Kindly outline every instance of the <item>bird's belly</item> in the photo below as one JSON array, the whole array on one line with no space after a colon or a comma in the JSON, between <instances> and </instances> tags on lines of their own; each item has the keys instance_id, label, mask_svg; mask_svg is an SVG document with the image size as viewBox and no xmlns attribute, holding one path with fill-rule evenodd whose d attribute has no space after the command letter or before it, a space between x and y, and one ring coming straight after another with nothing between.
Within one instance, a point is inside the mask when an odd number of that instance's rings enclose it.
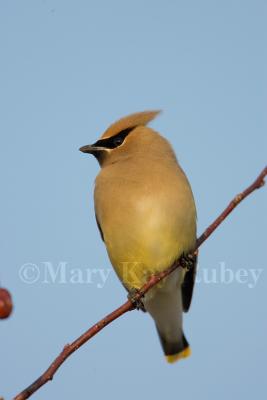
<instances>
[{"instance_id":1,"label":"bird's belly","mask_svg":"<svg viewBox=\"0 0 267 400\"><path fill-rule=\"evenodd\" d=\"M160 206L158 201L154 200L145 201L144 198L141 203L135 202L133 208L121 209L120 217L115 221L110 221L105 229L105 241L111 262L117 274L127 288L139 288L147 281L148 277L167 268L184 252L188 251L193 247L195 238L195 232L193 219L188 218L188 214L177 211L170 212L169 207ZM116 229L108 229L108 226L116 226Z\"/></svg>"}]
</instances>

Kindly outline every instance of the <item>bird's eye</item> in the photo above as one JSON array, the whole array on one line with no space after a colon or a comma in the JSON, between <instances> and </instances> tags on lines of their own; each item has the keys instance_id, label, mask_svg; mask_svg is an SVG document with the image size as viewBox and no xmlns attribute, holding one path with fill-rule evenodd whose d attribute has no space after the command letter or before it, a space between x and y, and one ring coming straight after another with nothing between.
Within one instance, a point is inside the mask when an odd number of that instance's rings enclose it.
<instances>
[{"instance_id":1,"label":"bird's eye","mask_svg":"<svg viewBox=\"0 0 267 400\"><path fill-rule=\"evenodd\" d=\"M117 147L119 146L123 143L124 139L125 138L120 137L116 137L118 138L114 138L113 141L113 142L116 148Z\"/></svg>"}]
</instances>

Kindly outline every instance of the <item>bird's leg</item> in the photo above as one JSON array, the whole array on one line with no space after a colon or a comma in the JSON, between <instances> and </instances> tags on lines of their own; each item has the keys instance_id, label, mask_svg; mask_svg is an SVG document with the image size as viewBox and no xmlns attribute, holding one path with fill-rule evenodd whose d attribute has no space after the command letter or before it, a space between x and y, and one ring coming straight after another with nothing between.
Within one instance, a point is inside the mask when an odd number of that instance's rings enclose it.
<instances>
[{"instance_id":1,"label":"bird's leg","mask_svg":"<svg viewBox=\"0 0 267 400\"><path fill-rule=\"evenodd\" d=\"M143 303L142 300L138 299L136 299L136 295L139 291L137 290L139 289L133 288L131 289L130 289L127 298L128 296L128 300L130 300L134 307L138 310L146 311Z\"/></svg>"},{"instance_id":2,"label":"bird's leg","mask_svg":"<svg viewBox=\"0 0 267 400\"><path fill-rule=\"evenodd\" d=\"M188 271L194 268L195 263L197 258L197 255L186 254L182 254L182 256L180 258L180 263L181 267L187 270Z\"/></svg>"}]
</instances>

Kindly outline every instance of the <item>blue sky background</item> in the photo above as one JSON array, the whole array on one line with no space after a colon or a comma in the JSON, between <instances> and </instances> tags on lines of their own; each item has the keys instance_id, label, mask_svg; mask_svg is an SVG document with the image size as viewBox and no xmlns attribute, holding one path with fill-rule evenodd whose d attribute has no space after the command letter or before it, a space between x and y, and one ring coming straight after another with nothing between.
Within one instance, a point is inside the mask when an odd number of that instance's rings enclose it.
<instances>
[{"instance_id":1,"label":"blue sky background","mask_svg":"<svg viewBox=\"0 0 267 400\"><path fill-rule=\"evenodd\" d=\"M0 76L1 188L1 259L0 282L12 292L15 306L12 317L0 323L0 394L8 400L39 376L65 344L73 340L91 325L125 300L125 290L111 272L103 288L99 288L99 272L93 273L91 283L71 283L69 273L75 268L81 271L96 269L108 273L110 265L94 221L93 200L93 182L99 168L95 160L80 153L78 148L95 140L112 121L131 112L159 108L165 111L152 125L170 140L191 182L198 210L198 229L199 235L234 196L254 179L266 163L266 110L267 90L266 2L258 0L194 1L68 1L64 0L22 1L2 0L0 4L0 26L1 72ZM185 332L194 352L190 358L174 365L165 363L152 320L142 312L132 312L113 323L71 357L58 372L54 380L35 394L35 399L113 397L130 400L147 396L156 400L169 396L187 399L263 398L267 391L266 372L266 288L267 282L266 263L267 191L264 187L242 203L201 249L199 261L199 278L190 312L185 318ZM45 281L45 261L55 268L63 261L67 263L66 283ZM31 269L23 273L22 266L28 263L36 265L40 273L38 280ZM231 269L234 276L228 285L222 275L225 268ZM216 283L208 283L203 271L217 273ZM252 289L252 271L262 271L256 284ZM26 284L25 277L36 282Z\"/></svg>"}]
</instances>

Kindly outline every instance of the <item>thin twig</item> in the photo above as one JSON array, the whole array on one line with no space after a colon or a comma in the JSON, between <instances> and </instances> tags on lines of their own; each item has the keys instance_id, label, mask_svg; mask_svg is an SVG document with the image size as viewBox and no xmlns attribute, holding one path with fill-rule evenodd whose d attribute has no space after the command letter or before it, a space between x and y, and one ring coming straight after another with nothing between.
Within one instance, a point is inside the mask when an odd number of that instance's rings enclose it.
<instances>
[{"instance_id":1,"label":"thin twig","mask_svg":"<svg viewBox=\"0 0 267 400\"><path fill-rule=\"evenodd\" d=\"M90 328L83 334L73 342L71 344L67 344L45 372L33 383L14 398L14 400L24 400L28 398L40 388L49 381L52 380L54 375L59 368L70 355L77 350L90 339L99 332L106 326L116 319L123 315L123 314L136 308L136 306L132 301L128 300L122 305ZM197 240L196 246L191 255L196 254L197 250L233 210L238 204L254 191L264 185L264 179L267 174L267 167L265 167L255 181L246 189L232 200L226 208L219 216L204 232ZM181 265L180 259L168 269L158 274L151 277L147 282L134 296L134 300L136 303L154 286Z\"/></svg>"}]
</instances>

